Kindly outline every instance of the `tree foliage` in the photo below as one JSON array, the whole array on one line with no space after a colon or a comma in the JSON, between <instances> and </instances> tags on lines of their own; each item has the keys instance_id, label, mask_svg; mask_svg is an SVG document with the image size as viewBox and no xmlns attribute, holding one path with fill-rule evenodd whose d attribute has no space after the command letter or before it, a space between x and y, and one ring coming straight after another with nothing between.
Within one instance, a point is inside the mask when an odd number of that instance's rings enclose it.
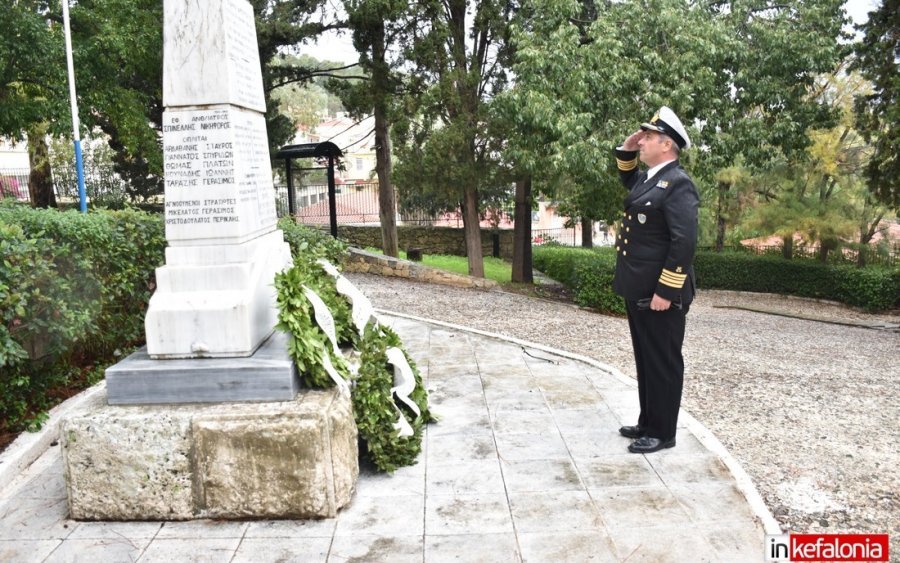
<instances>
[{"instance_id":1,"label":"tree foliage","mask_svg":"<svg viewBox=\"0 0 900 563\"><path fill-rule=\"evenodd\" d=\"M291 84L305 84L320 74L331 72L329 67L283 64L282 50L299 46L327 30L339 28L342 24L326 14L324 0L251 0L256 20L257 43L262 70L266 107L266 121L270 152L273 156L278 149L294 136L296 130L294 122L280 110L279 100L273 96L274 89Z\"/></svg>"},{"instance_id":2,"label":"tree foliage","mask_svg":"<svg viewBox=\"0 0 900 563\"><path fill-rule=\"evenodd\" d=\"M114 153L113 160L116 172L127 180L126 191L129 199L140 200L162 192L162 153L160 139L162 116L162 3L156 0L80 0L71 11L74 63L79 101L79 111L85 135L96 128L102 131Z\"/></svg>"},{"instance_id":3,"label":"tree foliage","mask_svg":"<svg viewBox=\"0 0 900 563\"><path fill-rule=\"evenodd\" d=\"M390 52L398 52L400 40L409 33L409 27L412 23L410 5L403 0L346 0L343 5L348 15L347 24L352 34L354 46L360 55L360 67L368 80L355 82L331 83L353 114L359 118L369 115L373 115L376 164L375 170L378 180L379 215L382 231L382 250L386 255L397 257L399 249L396 222L396 205L393 181L391 126L395 119L398 101L402 96L402 75L397 68L403 62L402 53L391 57Z\"/></svg>"},{"instance_id":4,"label":"tree foliage","mask_svg":"<svg viewBox=\"0 0 900 563\"><path fill-rule=\"evenodd\" d=\"M516 29L516 82L507 111L514 125L509 154L517 166L549 175L544 184L567 201L573 214L594 218L613 218L621 194L611 162L612 149L664 104L673 108L688 128L696 147L683 158L708 196L712 194L722 231L738 193L732 184L715 180L716 172L742 160L744 166L765 167L774 156L802 151L809 143L805 132L811 125L829 125L832 113L807 94L817 74L832 69L842 50L837 40L843 20L839 0L820 2L796 0L775 4L761 0L745 0L707 4L665 0L583 3L573 0L536 0L527 4L531 10Z\"/></svg>"},{"instance_id":5,"label":"tree foliage","mask_svg":"<svg viewBox=\"0 0 900 563\"><path fill-rule=\"evenodd\" d=\"M315 75L310 78L308 82L291 82L284 85L274 87L272 97L279 105L279 111L298 127L313 129L325 115L333 115L345 109L339 97L327 89L327 76ZM341 68L341 63L329 61L320 61L307 55L299 56L284 54L275 58L272 62L272 66L290 66L311 69L325 69L337 76L357 73L354 69L331 70Z\"/></svg>"},{"instance_id":6,"label":"tree foliage","mask_svg":"<svg viewBox=\"0 0 900 563\"><path fill-rule=\"evenodd\" d=\"M65 56L61 26L48 26L49 8L47 1L22 1L5 5L0 11L0 29L5 30L0 36L0 135L16 139L23 139L24 132L31 124L49 121L60 111L59 98L67 93L65 81Z\"/></svg>"},{"instance_id":7,"label":"tree foliage","mask_svg":"<svg viewBox=\"0 0 900 563\"><path fill-rule=\"evenodd\" d=\"M872 92L857 99L856 112L860 128L867 139L873 143L875 151L867 168L867 176L872 190L879 200L895 209L900 209L900 118L900 0L883 0L880 7L869 14L869 19L861 28L865 35L861 42L857 45L855 66L874 86Z\"/></svg>"},{"instance_id":8,"label":"tree foliage","mask_svg":"<svg viewBox=\"0 0 900 563\"><path fill-rule=\"evenodd\" d=\"M798 233L804 242L818 247L820 259L825 261L829 252L840 248L848 240L858 239L861 264L865 261L865 248L879 230L888 209L879 205L862 176L872 153L871 147L854 127L853 98L868 89L868 83L855 73L847 74L841 66L833 73L820 77L815 88L817 102L840 116L833 127L808 130L809 146L802 152L789 157L782 155L779 162L753 179L761 201L747 221L748 226L755 227L765 234L776 234L784 238L786 246L792 243L793 237Z\"/></svg>"},{"instance_id":9,"label":"tree foliage","mask_svg":"<svg viewBox=\"0 0 900 563\"><path fill-rule=\"evenodd\" d=\"M427 0L414 5L413 17L416 25L410 28L408 57L413 95L406 97L403 112L411 118L396 124L398 164L396 168L397 182L407 203L431 211L462 209L470 274L483 277L483 270L479 223L481 209L498 194L508 195L508 178L501 177L500 140L492 134L490 105L493 99L507 86L509 63L508 31L514 6L509 0L487 0L476 2ZM415 198L406 197L409 192L415 192Z\"/></svg>"}]
</instances>

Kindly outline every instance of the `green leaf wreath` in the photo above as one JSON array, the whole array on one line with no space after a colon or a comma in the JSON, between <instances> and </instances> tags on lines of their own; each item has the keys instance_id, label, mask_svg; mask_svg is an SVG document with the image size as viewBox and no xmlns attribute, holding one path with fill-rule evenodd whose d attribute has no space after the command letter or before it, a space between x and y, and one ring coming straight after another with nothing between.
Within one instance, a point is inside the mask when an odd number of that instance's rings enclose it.
<instances>
[{"instance_id":1,"label":"green leaf wreath","mask_svg":"<svg viewBox=\"0 0 900 563\"><path fill-rule=\"evenodd\" d=\"M427 394L417 367L403 348L401 338L389 328L369 323L361 339L351 320L351 304L337 292L335 280L307 255L299 254L291 268L277 275L275 281L279 314L278 329L290 334L289 353L299 369L302 385L312 388L328 388L336 385L323 367L324 355L328 354L338 374L352 383L351 400L360 437L372 461L380 470L390 472L401 466L414 464L421 450L422 430L425 424L434 420L428 408ZM360 367L355 379L351 374L350 365L343 355L335 354L330 341L316 321L312 304L302 290L305 285L321 297L334 317L339 344L343 347L351 347L360 353ZM394 385L394 367L388 362L386 350L392 347L401 348L413 372L416 386L410 397L420 409L419 415L393 397L391 389ZM413 436L401 436L395 425L402 414L413 430Z\"/></svg>"}]
</instances>

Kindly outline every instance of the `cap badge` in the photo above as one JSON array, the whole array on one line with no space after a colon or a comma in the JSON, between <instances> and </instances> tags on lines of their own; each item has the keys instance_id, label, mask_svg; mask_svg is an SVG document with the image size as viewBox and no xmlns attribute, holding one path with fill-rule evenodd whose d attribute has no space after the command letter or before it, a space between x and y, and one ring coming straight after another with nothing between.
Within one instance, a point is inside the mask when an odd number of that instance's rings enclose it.
<instances>
[{"instance_id":1,"label":"cap badge","mask_svg":"<svg viewBox=\"0 0 900 563\"><path fill-rule=\"evenodd\" d=\"M661 181L657 183L656 187L663 189L665 189L668 187L669 183L668 181Z\"/></svg>"},{"instance_id":2,"label":"cap badge","mask_svg":"<svg viewBox=\"0 0 900 563\"><path fill-rule=\"evenodd\" d=\"M660 117L659 111L657 111L654 115L650 122L652 123L656 123L659 119Z\"/></svg>"},{"instance_id":3,"label":"cap badge","mask_svg":"<svg viewBox=\"0 0 900 563\"><path fill-rule=\"evenodd\" d=\"M640 224L644 224L645 223L647 218L645 214L641 213L640 212L637 216L638 220Z\"/></svg>"}]
</instances>

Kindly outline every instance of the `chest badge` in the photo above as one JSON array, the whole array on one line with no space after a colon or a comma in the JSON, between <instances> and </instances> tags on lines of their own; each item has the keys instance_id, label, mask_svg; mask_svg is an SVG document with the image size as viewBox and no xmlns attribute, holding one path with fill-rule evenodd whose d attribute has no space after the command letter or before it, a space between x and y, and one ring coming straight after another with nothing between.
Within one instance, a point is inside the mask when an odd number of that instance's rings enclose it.
<instances>
[{"instance_id":1,"label":"chest badge","mask_svg":"<svg viewBox=\"0 0 900 563\"><path fill-rule=\"evenodd\" d=\"M669 186L669 182L667 181L659 181L656 186L658 188L665 189Z\"/></svg>"},{"instance_id":2,"label":"chest badge","mask_svg":"<svg viewBox=\"0 0 900 563\"><path fill-rule=\"evenodd\" d=\"M646 222L647 218L646 214L640 213L637 215L638 221L640 224L644 224Z\"/></svg>"}]
</instances>

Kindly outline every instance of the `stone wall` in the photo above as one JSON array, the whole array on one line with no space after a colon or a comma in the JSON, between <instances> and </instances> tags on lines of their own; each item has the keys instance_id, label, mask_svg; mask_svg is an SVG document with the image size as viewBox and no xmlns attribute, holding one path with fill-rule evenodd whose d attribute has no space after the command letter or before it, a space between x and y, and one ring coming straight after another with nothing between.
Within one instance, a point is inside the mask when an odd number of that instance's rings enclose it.
<instances>
[{"instance_id":1,"label":"stone wall","mask_svg":"<svg viewBox=\"0 0 900 563\"><path fill-rule=\"evenodd\" d=\"M440 254L466 256L464 230L460 228L421 226L398 226L398 239L400 249L419 248L426 254ZM354 226L338 225L338 238L360 248L371 247L382 248L381 230L380 226ZM498 234L500 241L500 257L512 261L513 247L513 230L494 231L489 229L481 229L481 235L483 256L493 256L493 235Z\"/></svg>"},{"instance_id":2,"label":"stone wall","mask_svg":"<svg viewBox=\"0 0 900 563\"><path fill-rule=\"evenodd\" d=\"M425 282L458 287L488 289L492 289L498 286L496 281L448 272L428 267L418 263L377 254L351 247L348 255L344 260L344 271L366 273L420 280Z\"/></svg>"}]
</instances>

